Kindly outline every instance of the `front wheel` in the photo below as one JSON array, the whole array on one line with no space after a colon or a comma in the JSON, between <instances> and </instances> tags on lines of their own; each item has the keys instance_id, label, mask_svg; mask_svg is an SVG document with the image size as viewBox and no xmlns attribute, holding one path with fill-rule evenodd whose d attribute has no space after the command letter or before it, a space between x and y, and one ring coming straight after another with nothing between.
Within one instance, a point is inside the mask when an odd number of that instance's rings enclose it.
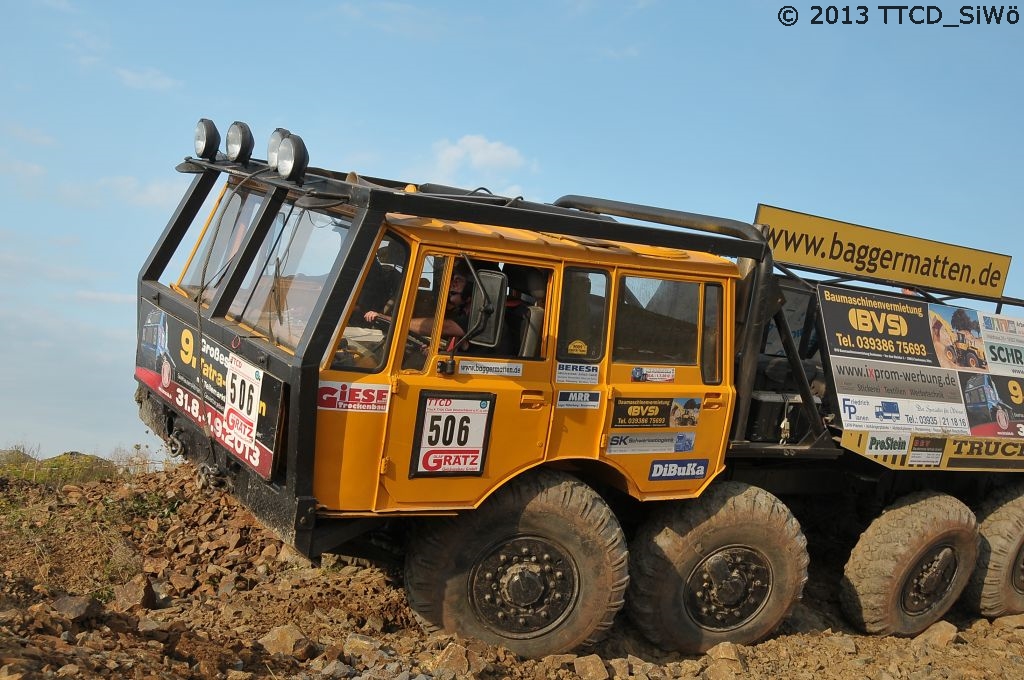
<instances>
[{"instance_id":1,"label":"front wheel","mask_svg":"<svg viewBox=\"0 0 1024 680\"><path fill-rule=\"evenodd\" d=\"M942 617L957 599L971 576L978 555L978 533L975 516L968 507L954 497L932 491L911 493L898 500L873 521L854 547L846 567L840 593L843 609L852 623L866 633L912 636L923 631Z\"/></svg>"},{"instance_id":2,"label":"front wheel","mask_svg":"<svg viewBox=\"0 0 1024 680\"><path fill-rule=\"evenodd\" d=\"M652 643L664 648L697 655L723 641L749 645L769 635L781 623L802 595L809 560L804 536L796 519L780 500L763 489L736 482L726 482L711 487L699 499L670 503L652 514L638 532L631 546L631 581L627 609L634 623Z\"/></svg>"},{"instance_id":3,"label":"front wheel","mask_svg":"<svg viewBox=\"0 0 1024 680\"><path fill-rule=\"evenodd\" d=\"M597 493L577 479L561 472L540 470L526 474L495 493L478 509L454 517L427 520L418 528L410 542L405 569L405 584L410 605L427 632L443 629L505 647L524 657L539 657L593 645L607 632L623 602L628 580L628 557L623 533L612 511Z\"/></svg>"}]
</instances>

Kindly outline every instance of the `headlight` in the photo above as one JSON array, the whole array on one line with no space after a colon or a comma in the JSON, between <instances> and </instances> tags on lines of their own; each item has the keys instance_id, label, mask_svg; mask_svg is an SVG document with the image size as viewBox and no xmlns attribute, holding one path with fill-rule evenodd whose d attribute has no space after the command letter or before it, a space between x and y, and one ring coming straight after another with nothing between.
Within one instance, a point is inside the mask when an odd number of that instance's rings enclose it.
<instances>
[{"instance_id":1,"label":"headlight","mask_svg":"<svg viewBox=\"0 0 1024 680\"><path fill-rule=\"evenodd\" d=\"M235 121L228 129L226 140L226 153L229 160L243 164L247 163L251 157L254 144L253 136L249 127L245 122Z\"/></svg>"},{"instance_id":2,"label":"headlight","mask_svg":"<svg viewBox=\"0 0 1024 680\"><path fill-rule=\"evenodd\" d=\"M288 180L295 181L300 180L308 165L308 153L303 141L300 136L292 134L283 139L279 147L277 169L280 176Z\"/></svg>"},{"instance_id":3,"label":"headlight","mask_svg":"<svg viewBox=\"0 0 1024 680\"><path fill-rule=\"evenodd\" d=\"M279 151L282 141L291 134L287 129L281 128L277 128L271 135L268 143L267 160L268 166L273 169L278 168L279 155Z\"/></svg>"},{"instance_id":4,"label":"headlight","mask_svg":"<svg viewBox=\"0 0 1024 680\"><path fill-rule=\"evenodd\" d=\"M210 119L203 118L198 121L195 131L195 152L198 157L212 161L216 160L216 157L220 142L220 135L214 123Z\"/></svg>"}]
</instances>

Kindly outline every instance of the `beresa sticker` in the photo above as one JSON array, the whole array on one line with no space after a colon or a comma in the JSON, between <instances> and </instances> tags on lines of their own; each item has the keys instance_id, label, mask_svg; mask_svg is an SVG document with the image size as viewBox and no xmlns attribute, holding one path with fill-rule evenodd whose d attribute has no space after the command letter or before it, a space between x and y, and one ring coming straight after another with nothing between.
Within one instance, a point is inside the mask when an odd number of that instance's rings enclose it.
<instances>
[{"instance_id":1,"label":"beresa sticker","mask_svg":"<svg viewBox=\"0 0 1024 680\"><path fill-rule=\"evenodd\" d=\"M561 409L599 409L601 401L601 392L593 391L559 391L556 404L556 408Z\"/></svg>"},{"instance_id":2,"label":"beresa sticker","mask_svg":"<svg viewBox=\"0 0 1024 680\"><path fill-rule=\"evenodd\" d=\"M390 392L390 386L386 384L346 383L325 381L320 383L318 391L318 408L324 410L367 412L386 412L388 407Z\"/></svg>"},{"instance_id":3,"label":"beresa sticker","mask_svg":"<svg viewBox=\"0 0 1024 680\"><path fill-rule=\"evenodd\" d=\"M591 385L598 384L599 378L599 366L594 364L565 363L559 362L556 368L556 382L564 384L580 384Z\"/></svg>"}]
</instances>

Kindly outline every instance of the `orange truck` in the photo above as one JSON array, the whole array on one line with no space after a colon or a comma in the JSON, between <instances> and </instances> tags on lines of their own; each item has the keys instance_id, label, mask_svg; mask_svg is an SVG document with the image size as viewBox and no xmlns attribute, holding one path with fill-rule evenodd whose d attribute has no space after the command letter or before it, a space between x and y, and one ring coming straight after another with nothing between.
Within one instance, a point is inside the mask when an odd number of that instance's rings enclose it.
<instances>
[{"instance_id":1,"label":"orange truck","mask_svg":"<svg viewBox=\"0 0 1024 680\"><path fill-rule=\"evenodd\" d=\"M661 647L695 653L724 641L749 644L772 633L801 597L810 561L802 528L780 496L852 493L887 511L877 514L851 553L840 588L845 611L867 633L916 634L941 617L959 597L985 615L1024 611L1024 501L1016 473L1024 468L1024 367L1013 364L1024 342L1024 322L1002 312L1024 302L1002 295L1010 258L761 206L755 224L605 199L569 195L550 204L433 184L414 184L311 167L303 139L281 128L272 133L265 160L253 159L254 136L243 122L229 126L223 151L217 126L203 118L196 128L195 153L176 168L194 178L140 272L136 374L141 418L170 448L222 482L264 522L309 558L342 551L401 550L409 602L426 630L448 629L534 657L584 648L601 639L623 607L646 636ZM994 361L980 366L945 366L931 337L932 322L951 320L974 322ZM984 397L1000 410L972 406L979 374L987 375ZM962 300L989 305L990 313L959 306Z\"/></svg>"}]
</instances>

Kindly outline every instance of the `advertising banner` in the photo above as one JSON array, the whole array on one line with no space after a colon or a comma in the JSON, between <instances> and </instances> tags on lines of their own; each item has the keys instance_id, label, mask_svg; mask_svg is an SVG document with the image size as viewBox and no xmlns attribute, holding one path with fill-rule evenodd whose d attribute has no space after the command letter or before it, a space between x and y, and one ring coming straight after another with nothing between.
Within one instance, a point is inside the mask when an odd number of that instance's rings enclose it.
<instances>
[{"instance_id":1,"label":"advertising banner","mask_svg":"<svg viewBox=\"0 0 1024 680\"><path fill-rule=\"evenodd\" d=\"M1024 469L1024 460L1005 452L1016 452L1024 438L1024 320L916 299L822 285L818 287L825 337L821 341L828 348L840 415L844 429L844 446L893 465L910 465L990 468L994 466L984 452L993 451L1001 467ZM994 445L971 448L968 443L983 438L1015 442L1010 448Z\"/></svg>"},{"instance_id":2,"label":"advertising banner","mask_svg":"<svg viewBox=\"0 0 1024 680\"><path fill-rule=\"evenodd\" d=\"M140 334L135 373L137 378L184 415L204 429L233 455L250 466L263 478L270 477L280 421L282 382L217 342L199 334L197 330L144 300L140 312Z\"/></svg>"}]
</instances>

